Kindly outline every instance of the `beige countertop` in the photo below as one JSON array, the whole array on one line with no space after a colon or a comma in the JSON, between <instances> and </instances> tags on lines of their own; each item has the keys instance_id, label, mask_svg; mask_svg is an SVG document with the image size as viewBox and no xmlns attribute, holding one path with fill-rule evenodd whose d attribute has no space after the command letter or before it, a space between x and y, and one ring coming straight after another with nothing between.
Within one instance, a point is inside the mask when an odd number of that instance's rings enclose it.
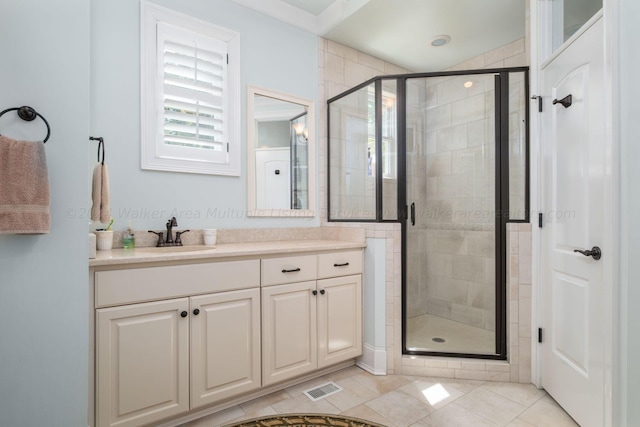
<instances>
[{"instance_id":1,"label":"beige countertop","mask_svg":"<svg viewBox=\"0 0 640 427\"><path fill-rule=\"evenodd\" d=\"M116 249L105 251L97 251L96 258L89 260L89 267L127 265L145 263L152 263L199 260L235 257L270 255L277 254L295 254L309 252L356 249L363 249L367 243L335 240L290 240L288 241L270 241L239 243L221 243L211 247L200 245L164 248L146 247L138 247L134 249Z\"/></svg>"}]
</instances>

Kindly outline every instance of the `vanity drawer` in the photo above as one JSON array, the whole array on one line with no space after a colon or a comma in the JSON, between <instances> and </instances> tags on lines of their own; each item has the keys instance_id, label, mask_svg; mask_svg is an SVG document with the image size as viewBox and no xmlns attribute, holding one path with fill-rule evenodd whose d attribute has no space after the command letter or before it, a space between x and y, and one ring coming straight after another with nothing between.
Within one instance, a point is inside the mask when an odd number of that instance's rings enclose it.
<instances>
[{"instance_id":1,"label":"vanity drawer","mask_svg":"<svg viewBox=\"0 0 640 427\"><path fill-rule=\"evenodd\" d=\"M318 255L318 278L325 278L350 275L362 273L363 269L363 252L359 250L357 251L335 252L322 254Z\"/></svg>"},{"instance_id":2,"label":"vanity drawer","mask_svg":"<svg viewBox=\"0 0 640 427\"><path fill-rule=\"evenodd\" d=\"M96 308L103 307L201 294L256 287L260 287L260 259L222 262L138 268L95 272L95 288Z\"/></svg>"},{"instance_id":3,"label":"vanity drawer","mask_svg":"<svg viewBox=\"0 0 640 427\"><path fill-rule=\"evenodd\" d=\"M316 280L317 270L317 259L316 255L310 255L306 256L300 256L276 258L262 259L262 286L266 286L278 284L282 284L312 280Z\"/></svg>"}]
</instances>

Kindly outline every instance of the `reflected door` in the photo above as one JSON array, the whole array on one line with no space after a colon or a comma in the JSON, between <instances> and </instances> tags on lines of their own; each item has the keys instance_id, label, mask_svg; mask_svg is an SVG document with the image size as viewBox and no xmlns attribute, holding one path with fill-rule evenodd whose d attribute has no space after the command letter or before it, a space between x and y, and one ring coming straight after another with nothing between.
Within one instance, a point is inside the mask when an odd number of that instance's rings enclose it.
<instances>
[{"instance_id":1,"label":"reflected door","mask_svg":"<svg viewBox=\"0 0 640 427\"><path fill-rule=\"evenodd\" d=\"M432 352L443 354L496 354L496 293L495 172L496 168L495 95L495 76L490 74L407 79L406 95L406 189L409 212L406 226L405 329L405 351Z\"/></svg>"},{"instance_id":2,"label":"reflected door","mask_svg":"<svg viewBox=\"0 0 640 427\"><path fill-rule=\"evenodd\" d=\"M277 148L273 149L255 149L256 163L256 204L258 209L290 209L290 197L289 197L291 185L290 172L290 148Z\"/></svg>"}]
</instances>

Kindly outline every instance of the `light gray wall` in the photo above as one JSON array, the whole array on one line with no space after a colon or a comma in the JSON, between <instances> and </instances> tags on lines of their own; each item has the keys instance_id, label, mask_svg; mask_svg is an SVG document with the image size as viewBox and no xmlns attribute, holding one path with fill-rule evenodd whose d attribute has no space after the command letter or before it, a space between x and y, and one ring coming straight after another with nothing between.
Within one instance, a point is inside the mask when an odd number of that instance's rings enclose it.
<instances>
[{"instance_id":1,"label":"light gray wall","mask_svg":"<svg viewBox=\"0 0 640 427\"><path fill-rule=\"evenodd\" d=\"M135 229L161 228L170 216L175 215L181 228L224 228L310 226L319 226L319 219L268 219L246 218L246 85L250 84L316 101L318 97L318 38L313 34L253 11L228 0L156 0L157 4L198 18L240 33L241 44L242 134L242 177L230 177L151 171L143 171L140 167L140 6L138 0L92 0L91 5L91 132L106 139L106 156L110 174L112 213L116 221L115 229L125 229L129 220ZM95 146L93 144L89 169L95 164Z\"/></svg>"},{"instance_id":2,"label":"light gray wall","mask_svg":"<svg viewBox=\"0 0 640 427\"><path fill-rule=\"evenodd\" d=\"M638 165L640 158L640 121L640 107L637 102L640 94L637 83L637 74L640 69L640 54L636 43L640 38L640 4L636 1L618 1L620 25L614 32L619 43L619 68L615 70L614 79L620 99L618 104L614 106L614 129L619 125L621 189L621 234L620 279L621 286L620 305L620 338L621 342L620 359L616 365L621 383L615 391L619 393L614 402L620 401L620 406L614 407L615 425L635 427L640 421L640 336L637 329L640 324L640 263L640 222L637 217L640 210L640 192L637 184L640 180L640 169Z\"/></svg>"},{"instance_id":3,"label":"light gray wall","mask_svg":"<svg viewBox=\"0 0 640 427\"><path fill-rule=\"evenodd\" d=\"M87 426L87 339L88 335L87 250L87 221L72 214L87 205L87 172L89 108L89 2L85 0L1 0L0 5L0 51L2 62L0 69L0 110L30 104L50 122L51 136L46 146L51 192L51 234L30 236L0 235L0 425L9 427L58 426ZM46 135L42 121L23 122L12 112L0 118L0 132L9 137L21 139L42 139Z\"/></svg>"}]
</instances>

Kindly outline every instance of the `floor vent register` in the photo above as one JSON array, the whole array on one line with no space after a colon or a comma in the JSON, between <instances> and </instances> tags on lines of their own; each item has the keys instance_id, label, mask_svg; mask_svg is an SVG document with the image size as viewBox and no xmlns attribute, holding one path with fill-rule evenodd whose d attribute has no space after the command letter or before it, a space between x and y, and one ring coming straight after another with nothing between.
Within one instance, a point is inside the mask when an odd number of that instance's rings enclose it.
<instances>
[{"instance_id":1,"label":"floor vent register","mask_svg":"<svg viewBox=\"0 0 640 427\"><path fill-rule=\"evenodd\" d=\"M333 382L330 382L317 386L309 390L303 392L310 400L315 401L326 397L330 395L334 394L343 390L342 388Z\"/></svg>"}]
</instances>

